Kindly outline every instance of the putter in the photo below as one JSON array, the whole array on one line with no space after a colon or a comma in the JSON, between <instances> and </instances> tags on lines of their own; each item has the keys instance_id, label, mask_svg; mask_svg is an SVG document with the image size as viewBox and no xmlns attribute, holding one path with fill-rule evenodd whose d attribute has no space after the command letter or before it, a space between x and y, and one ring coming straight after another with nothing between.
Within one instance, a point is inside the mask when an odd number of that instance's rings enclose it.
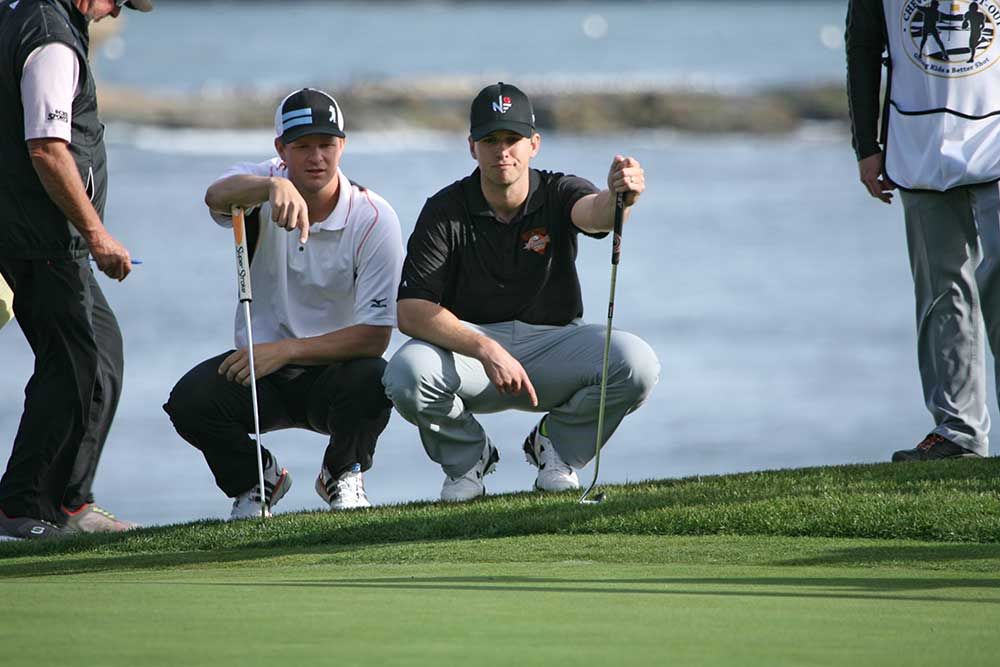
<instances>
[{"instance_id":1,"label":"putter","mask_svg":"<svg viewBox=\"0 0 1000 667\"><path fill-rule=\"evenodd\" d=\"M597 493L592 498L587 496L593 491L598 479L601 452L603 443L603 435L610 347L614 309L614 300L617 270L621 254L621 239L623 223L624 193L620 192L616 196L614 216L613 246L612 250L610 290L607 325L604 345L599 408L597 432L595 450L595 464L593 478L590 484L579 499L579 504L597 504L603 502L606 497L604 493Z\"/></svg>"},{"instance_id":2,"label":"putter","mask_svg":"<svg viewBox=\"0 0 1000 667\"><path fill-rule=\"evenodd\" d=\"M256 443L257 464L259 477L259 487L261 494L260 514L262 521L266 516L266 504L262 452L254 358L250 305L252 297L249 261L243 208L235 206L231 209L236 248L237 282L240 302L243 306L247 332L251 393Z\"/></svg>"}]
</instances>

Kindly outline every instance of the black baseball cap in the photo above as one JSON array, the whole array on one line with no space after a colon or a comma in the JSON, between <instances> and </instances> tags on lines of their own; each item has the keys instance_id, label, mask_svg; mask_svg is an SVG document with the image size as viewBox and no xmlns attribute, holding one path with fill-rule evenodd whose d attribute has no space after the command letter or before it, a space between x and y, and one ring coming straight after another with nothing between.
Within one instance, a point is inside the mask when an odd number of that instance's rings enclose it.
<instances>
[{"instance_id":1,"label":"black baseball cap","mask_svg":"<svg viewBox=\"0 0 1000 667\"><path fill-rule=\"evenodd\" d=\"M314 134L324 134L345 138L343 113L333 97L322 91L310 88L303 88L292 93L285 97L278 106L275 115L275 135L284 144L290 143L303 136Z\"/></svg>"},{"instance_id":2,"label":"black baseball cap","mask_svg":"<svg viewBox=\"0 0 1000 667\"><path fill-rule=\"evenodd\" d=\"M529 139L534 133L535 118L531 103L527 96L515 86L501 82L483 88L472 102L470 116L470 134L474 142L497 130L509 130Z\"/></svg>"},{"instance_id":3,"label":"black baseball cap","mask_svg":"<svg viewBox=\"0 0 1000 667\"><path fill-rule=\"evenodd\" d=\"M125 6L131 9L143 12L151 12L153 9L153 2L150 0L130 0L124 4Z\"/></svg>"}]
</instances>

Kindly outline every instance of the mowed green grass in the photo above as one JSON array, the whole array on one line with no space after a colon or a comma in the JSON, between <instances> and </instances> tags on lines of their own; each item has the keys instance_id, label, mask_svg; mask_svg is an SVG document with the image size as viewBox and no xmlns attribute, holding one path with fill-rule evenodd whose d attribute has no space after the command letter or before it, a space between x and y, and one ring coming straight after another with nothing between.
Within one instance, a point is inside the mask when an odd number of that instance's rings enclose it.
<instances>
[{"instance_id":1,"label":"mowed green grass","mask_svg":"<svg viewBox=\"0 0 1000 667\"><path fill-rule=\"evenodd\" d=\"M607 503L580 508L572 495L517 494L454 506L415 504L361 512L281 515L268 522L207 522L143 530L126 536L88 536L61 543L0 544L0 637L6 645L2 665L462 665L651 664L744 665L994 665L1000 648L1000 461L988 460L890 466L850 466L667 481L608 488Z\"/></svg>"}]
</instances>

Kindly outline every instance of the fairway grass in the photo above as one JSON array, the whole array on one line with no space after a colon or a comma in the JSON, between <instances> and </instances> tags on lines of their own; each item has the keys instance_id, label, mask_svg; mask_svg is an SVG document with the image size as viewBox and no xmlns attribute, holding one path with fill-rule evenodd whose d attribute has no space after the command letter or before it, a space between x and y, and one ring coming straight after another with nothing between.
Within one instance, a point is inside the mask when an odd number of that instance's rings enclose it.
<instances>
[{"instance_id":1,"label":"fairway grass","mask_svg":"<svg viewBox=\"0 0 1000 667\"><path fill-rule=\"evenodd\" d=\"M280 515L270 521L208 522L148 529L123 536L86 536L63 542L0 544L0 637L8 648L0 664L10 667L60 665L605 665L994 665L1000 652L1000 466L993 460L893 466L851 466L679 480L606 488L610 499L601 506L579 507L572 495L516 494L459 505L414 504L359 512Z\"/></svg>"}]
</instances>

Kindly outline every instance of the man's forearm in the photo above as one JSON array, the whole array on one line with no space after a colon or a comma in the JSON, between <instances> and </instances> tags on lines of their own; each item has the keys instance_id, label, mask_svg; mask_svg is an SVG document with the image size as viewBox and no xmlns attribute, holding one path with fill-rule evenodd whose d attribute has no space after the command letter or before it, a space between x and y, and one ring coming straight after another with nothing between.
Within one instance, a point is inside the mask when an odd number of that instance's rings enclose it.
<instances>
[{"instance_id":1,"label":"man's forearm","mask_svg":"<svg viewBox=\"0 0 1000 667\"><path fill-rule=\"evenodd\" d=\"M87 195L85 187L79 175L79 171L66 143L58 139L36 139L28 141L29 153L34 168L50 199L55 203L70 222L88 242L98 235L105 231L101 219Z\"/></svg>"},{"instance_id":2,"label":"man's forearm","mask_svg":"<svg viewBox=\"0 0 1000 667\"><path fill-rule=\"evenodd\" d=\"M382 356L387 348L391 336L392 326L354 325L324 335L301 339L288 339L289 351L289 363L301 365L324 365L334 362L362 358L374 358Z\"/></svg>"},{"instance_id":3,"label":"man's forearm","mask_svg":"<svg viewBox=\"0 0 1000 667\"><path fill-rule=\"evenodd\" d=\"M403 299L398 302L397 307L400 331L410 337L426 341L443 348L474 358L481 358L484 348L494 341L468 328L449 310L435 303L421 299Z\"/></svg>"},{"instance_id":4,"label":"man's forearm","mask_svg":"<svg viewBox=\"0 0 1000 667\"><path fill-rule=\"evenodd\" d=\"M598 193L581 198L574 206L572 218L574 225L585 232L594 233L610 232L614 225L614 213L616 196L606 189ZM628 218L631 207L626 206L623 212L623 224Z\"/></svg>"},{"instance_id":5,"label":"man's forearm","mask_svg":"<svg viewBox=\"0 0 1000 667\"><path fill-rule=\"evenodd\" d=\"M232 206L251 207L268 200L271 186L271 177L240 174L223 179L212 184L206 192L205 201L210 209L228 214Z\"/></svg>"}]
</instances>

